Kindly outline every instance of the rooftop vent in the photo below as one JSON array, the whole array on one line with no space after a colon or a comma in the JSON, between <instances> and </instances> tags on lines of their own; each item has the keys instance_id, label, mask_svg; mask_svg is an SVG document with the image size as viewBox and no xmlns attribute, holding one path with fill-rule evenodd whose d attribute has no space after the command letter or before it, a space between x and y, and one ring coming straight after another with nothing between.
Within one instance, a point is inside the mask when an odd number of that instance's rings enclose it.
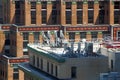
<instances>
[{"instance_id":1,"label":"rooftop vent","mask_svg":"<svg viewBox=\"0 0 120 80\"><path fill-rule=\"evenodd\" d=\"M92 54L93 52L93 43L86 42L85 45L85 52L88 54Z\"/></svg>"},{"instance_id":2,"label":"rooftop vent","mask_svg":"<svg viewBox=\"0 0 120 80\"><path fill-rule=\"evenodd\" d=\"M62 30L60 30L60 38L63 39L64 39L64 35Z\"/></svg>"}]
</instances>

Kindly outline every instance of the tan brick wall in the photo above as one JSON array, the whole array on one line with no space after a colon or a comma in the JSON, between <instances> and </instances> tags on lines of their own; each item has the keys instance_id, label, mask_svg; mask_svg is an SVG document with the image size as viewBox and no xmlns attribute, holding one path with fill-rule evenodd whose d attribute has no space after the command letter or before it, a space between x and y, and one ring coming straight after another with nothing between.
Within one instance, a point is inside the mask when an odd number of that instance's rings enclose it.
<instances>
[{"instance_id":1,"label":"tan brick wall","mask_svg":"<svg viewBox=\"0 0 120 80\"><path fill-rule=\"evenodd\" d=\"M75 42L79 42L80 40L80 34L75 34Z\"/></svg>"},{"instance_id":2,"label":"tan brick wall","mask_svg":"<svg viewBox=\"0 0 120 80\"><path fill-rule=\"evenodd\" d=\"M38 4L37 2L36 7L36 25L41 25L41 4L40 3Z\"/></svg>"},{"instance_id":3,"label":"tan brick wall","mask_svg":"<svg viewBox=\"0 0 120 80\"><path fill-rule=\"evenodd\" d=\"M10 45L10 53L12 56L19 57L23 56L23 39L22 35L18 32L16 33L12 33L10 36L10 42L11 40Z\"/></svg>"},{"instance_id":4,"label":"tan brick wall","mask_svg":"<svg viewBox=\"0 0 120 80\"><path fill-rule=\"evenodd\" d=\"M66 23L66 15L64 14L66 14L65 10L66 12L66 7L65 2L61 2L61 11L60 16L61 14L60 18L61 22L60 20L61 24L61 25L65 25Z\"/></svg>"},{"instance_id":5,"label":"tan brick wall","mask_svg":"<svg viewBox=\"0 0 120 80\"><path fill-rule=\"evenodd\" d=\"M21 33L19 32L17 32L16 35L16 53L15 51L16 57L22 57L23 55L23 37Z\"/></svg>"},{"instance_id":6,"label":"tan brick wall","mask_svg":"<svg viewBox=\"0 0 120 80\"><path fill-rule=\"evenodd\" d=\"M8 74L7 77L8 75L7 80L13 80L13 69L9 63L8 66L8 71L7 69L8 73L7 71Z\"/></svg>"},{"instance_id":7,"label":"tan brick wall","mask_svg":"<svg viewBox=\"0 0 120 80\"><path fill-rule=\"evenodd\" d=\"M69 41L69 33L66 32L65 35L65 39Z\"/></svg>"},{"instance_id":8,"label":"tan brick wall","mask_svg":"<svg viewBox=\"0 0 120 80\"><path fill-rule=\"evenodd\" d=\"M114 4L111 0L109 3L109 11L108 9L109 13L109 24L112 25L114 24Z\"/></svg>"},{"instance_id":9,"label":"tan brick wall","mask_svg":"<svg viewBox=\"0 0 120 80\"><path fill-rule=\"evenodd\" d=\"M19 80L24 80L24 72L20 70L19 71Z\"/></svg>"},{"instance_id":10,"label":"tan brick wall","mask_svg":"<svg viewBox=\"0 0 120 80\"><path fill-rule=\"evenodd\" d=\"M83 4L83 25L87 25L88 23L88 4Z\"/></svg>"},{"instance_id":11,"label":"tan brick wall","mask_svg":"<svg viewBox=\"0 0 120 80\"><path fill-rule=\"evenodd\" d=\"M103 36L103 34L98 32L98 35L97 36L99 40L102 40Z\"/></svg>"},{"instance_id":12,"label":"tan brick wall","mask_svg":"<svg viewBox=\"0 0 120 80\"><path fill-rule=\"evenodd\" d=\"M39 38L40 43L43 43L42 33L41 35L40 33Z\"/></svg>"},{"instance_id":13,"label":"tan brick wall","mask_svg":"<svg viewBox=\"0 0 120 80\"><path fill-rule=\"evenodd\" d=\"M10 11L9 16L10 14L9 19L10 17L10 22L8 23L13 24L15 23L15 5L12 0L10 0Z\"/></svg>"},{"instance_id":14,"label":"tan brick wall","mask_svg":"<svg viewBox=\"0 0 120 80\"><path fill-rule=\"evenodd\" d=\"M28 26L31 24L31 11L30 13L31 6L29 2L27 1L25 1L25 3L24 7L25 9L24 10L25 14L24 12L25 16L25 25Z\"/></svg>"},{"instance_id":15,"label":"tan brick wall","mask_svg":"<svg viewBox=\"0 0 120 80\"><path fill-rule=\"evenodd\" d=\"M51 24L52 16L52 2L47 2L47 24Z\"/></svg>"},{"instance_id":16,"label":"tan brick wall","mask_svg":"<svg viewBox=\"0 0 120 80\"><path fill-rule=\"evenodd\" d=\"M94 3L94 24L98 24L99 22L99 3Z\"/></svg>"},{"instance_id":17,"label":"tan brick wall","mask_svg":"<svg viewBox=\"0 0 120 80\"><path fill-rule=\"evenodd\" d=\"M77 7L76 2L72 2L72 26L76 26L77 22L77 14L76 11L77 13L76 9Z\"/></svg>"},{"instance_id":18,"label":"tan brick wall","mask_svg":"<svg viewBox=\"0 0 120 80\"><path fill-rule=\"evenodd\" d=\"M91 41L91 33L87 33L86 35L86 39L89 41Z\"/></svg>"},{"instance_id":19,"label":"tan brick wall","mask_svg":"<svg viewBox=\"0 0 120 80\"><path fill-rule=\"evenodd\" d=\"M5 39L5 35L3 31L0 31L0 53L2 53L4 48Z\"/></svg>"}]
</instances>

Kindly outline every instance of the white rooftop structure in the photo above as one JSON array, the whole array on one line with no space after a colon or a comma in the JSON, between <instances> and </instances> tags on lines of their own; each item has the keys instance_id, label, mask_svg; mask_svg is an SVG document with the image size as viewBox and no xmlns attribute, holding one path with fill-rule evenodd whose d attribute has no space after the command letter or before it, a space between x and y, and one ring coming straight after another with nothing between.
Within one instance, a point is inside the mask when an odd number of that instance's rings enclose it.
<instances>
[{"instance_id":1,"label":"white rooftop structure","mask_svg":"<svg viewBox=\"0 0 120 80\"><path fill-rule=\"evenodd\" d=\"M79 42L77 43L71 42L67 43L62 43L61 46L46 45L40 44L28 44L28 48L29 47L36 49L37 51L41 51L47 54L51 54L51 53L55 55L61 56L65 56L67 53L67 55L71 54L74 55L78 55L79 54L84 56L85 53L89 53L94 54L92 53L97 53L100 48L100 47L99 43L95 42L94 43L88 42ZM87 51L87 50L91 50L92 52ZM86 48L89 47L90 46L90 48Z\"/></svg>"}]
</instances>

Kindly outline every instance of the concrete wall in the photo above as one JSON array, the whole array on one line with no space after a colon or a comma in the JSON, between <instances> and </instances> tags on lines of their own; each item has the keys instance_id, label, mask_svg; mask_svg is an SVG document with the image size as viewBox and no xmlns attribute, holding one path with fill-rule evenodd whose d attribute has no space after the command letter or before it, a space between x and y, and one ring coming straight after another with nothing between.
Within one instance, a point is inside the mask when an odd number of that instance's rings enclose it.
<instances>
[{"instance_id":1,"label":"concrete wall","mask_svg":"<svg viewBox=\"0 0 120 80\"><path fill-rule=\"evenodd\" d=\"M112 48L114 49L101 48L102 54L108 57L109 69L111 71L120 72L120 62L119 64L120 58L120 51L117 51L119 50ZM112 65L111 61L113 61L113 67L112 69Z\"/></svg>"},{"instance_id":2,"label":"concrete wall","mask_svg":"<svg viewBox=\"0 0 120 80\"><path fill-rule=\"evenodd\" d=\"M58 77L60 79L64 79L79 80L99 80L99 77L100 73L104 73L108 71L108 61L107 57L85 57L75 58L71 58L65 59L67 60L63 63L59 63L51 59L41 55L38 55L31 51L29 51L30 60L30 64L41 70L42 70L46 72L53 76ZM77 77L75 78L71 78L71 67L77 67ZM43 69L42 69L39 67L41 66L37 67L37 58L39 58L39 60L42 59L43 61ZM58 67L57 72L58 70L58 75L56 76L55 70L55 66L56 66ZM50 70L48 73L47 71L47 62L49 62L49 70ZM51 74L51 68L51 64L53 64L53 74ZM35 57L35 65L33 65L33 54ZM42 65L41 64L39 61L39 65Z\"/></svg>"},{"instance_id":3,"label":"concrete wall","mask_svg":"<svg viewBox=\"0 0 120 80\"><path fill-rule=\"evenodd\" d=\"M75 66L76 68L77 66L77 78L71 80L99 80L99 77L100 73L106 72L108 71L107 58L105 57L96 57L98 58L94 57L82 57L80 58L75 58L77 59L73 58L72 60L72 58L67 60L64 64L60 65L59 70L59 76L57 77L62 78L66 78L71 79L71 67Z\"/></svg>"}]
</instances>

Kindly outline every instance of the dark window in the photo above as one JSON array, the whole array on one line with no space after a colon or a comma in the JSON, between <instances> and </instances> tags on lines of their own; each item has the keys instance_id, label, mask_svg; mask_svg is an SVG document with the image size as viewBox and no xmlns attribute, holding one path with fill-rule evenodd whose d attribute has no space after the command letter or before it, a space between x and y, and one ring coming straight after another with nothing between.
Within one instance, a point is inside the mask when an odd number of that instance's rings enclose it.
<instances>
[{"instance_id":1,"label":"dark window","mask_svg":"<svg viewBox=\"0 0 120 80\"><path fill-rule=\"evenodd\" d=\"M34 32L34 42L37 43L39 42L39 32Z\"/></svg>"},{"instance_id":2,"label":"dark window","mask_svg":"<svg viewBox=\"0 0 120 80\"><path fill-rule=\"evenodd\" d=\"M82 24L82 11L77 11L77 24Z\"/></svg>"},{"instance_id":3,"label":"dark window","mask_svg":"<svg viewBox=\"0 0 120 80\"><path fill-rule=\"evenodd\" d=\"M94 13L93 10L89 10L88 13L88 23L93 23L93 17Z\"/></svg>"},{"instance_id":4,"label":"dark window","mask_svg":"<svg viewBox=\"0 0 120 80\"><path fill-rule=\"evenodd\" d=\"M105 2L101 1L99 3L99 24L104 24L104 20L105 10Z\"/></svg>"},{"instance_id":5,"label":"dark window","mask_svg":"<svg viewBox=\"0 0 120 80\"><path fill-rule=\"evenodd\" d=\"M5 35L5 39L10 39L10 32L7 32L6 30Z\"/></svg>"},{"instance_id":6,"label":"dark window","mask_svg":"<svg viewBox=\"0 0 120 80\"><path fill-rule=\"evenodd\" d=\"M9 49L5 49L5 53L10 53L10 50Z\"/></svg>"},{"instance_id":7,"label":"dark window","mask_svg":"<svg viewBox=\"0 0 120 80\"><path fill-rule=\"evenodd\" d=\"M66 11L66 24L71 24L71 11Z\"/></svg>"},{"instance_id":8,"label":"dark window","mask_svg":"<svg viewBox=\"0 0 120 80\"><path fill-rule=\"evenodd\" d=\"M33 65L35 65L35 56L33 54Z\"/></svg>"},{"instance_id":9,"label":"dark window","mask_svg":"<svg viewBox=\"0 0 120 80\"><path fill-rule=\"evenodd\" d=\"M5 45L10 45L10 40L8 39L5 40Z\"/></svg>"},{"instance_id":10,"label":"dark window","mask_svg":"<svg viewBox=\"0 0 120 80\"><path fill-rule=\"evenodd\" d=\"M86 32L80 32L80 39L86 39Z\"/></svg>"},{"instance_id":11,"label":"dark window","mask_svg":"<svg viewBox=\"0 0 120 80\"><path fill-rule=\"evenodd\" d=\"M19 79L19 73L13 73L13 80Z\"/></svg>"},{"instance_id":12,"label":"dark window","mask_svg":"<svg viewBox=\"0 0 120 80\"><path fill-rule=\"evenodd\" d=\"M57 2L52 2L52 9L56 9L57 7Z\"/></svg>"},{"instance_id":13,"label":"dark window","mask_svg":"<svg viewBox=\"0 0 120 80\"><path fill-rule=\"evenodd\" d=\"M71 9L71 2L66 2L66 9Z\"/></svg>"},{"instance_id":14,"label":"dark window","mask_svg":"<svg viewBox=\"0 0 120 80\"><path fill-rule=\"evenodd\" d=\"M19 72L18 68L13 68L13 80L19 79Z\"/></svg>"},{"instance_id":15,"label":"dark window","mask_svg":"<svg viewBox=\"0 0 120 80\"><path fill-rule=\"evenodd\" d=\"M74 41L75 39L75 33L74 32L70 32L69 35L69 37L70 41Z\"/></svg>"},{"instance_id":16,"label":"dark window","mask_svg":"<svg viewBox=\"0 0 120 80\"><path fill-rule=\"evenodd\" d=\"M28 55L28 52L23 52L23 55Z\"/></svg>"},{"instance_id":17,"label":"dark window","mask_svg":"<svg viewBox=\"0 0 120 80\"><path fill-rule=\"evenodd\" d=\"M46 9L47 7L47 2L46 1L44 2L43 0L42 5L42 9Z\"/></svg>"},{"instance_id":18,"label":"dark window","mask_svg":"<svg viewBox=\"0 0 120 80\"><path fill-rule=\"evenodd\" d=\"M98 32L91 32L92 38L97 38L97 36Z\"/></svg>"},{"instance_id":19,"label":"dark window","mask_svg":"<svg viewBox=\"0 0 120 80\"><path fill-rule=\"evenodd\" d=\"M114 9L120 9L120 2L116 1L118 2L114 2Z\"/></svg>"},{"instance_id":20,"label":"dark window","mask_svg":"<svg viewBox=\"0 0 120 80\"><path fill-rule=\"evenodd\" d=\"M44 10L42 12L42 24L46 24L47 19L46 15L47 17L47 12L48 11Z\"/></svg>"},{"instance_id":21,"label":"dark window","mask_svg":"<svg viewBox=\"0 0 120 80\"><path fill-rule=\"evenodd\" d=\"M17 73L18 72L18 68L13 68L13 72L15 73L16 72Z\"/></svg>"},{"instance_id":22,"label":"dark window","mask_svg":"<svg viewBox=\"0 0 120 80\"><path fill-rule=\"evenodd\" d=\"M36 24L36 11L31 11L31 24Z\"/></svg>"},{"instance_id":23,"label":"dark window","mask_svg":"<svg viewBox=\"0 0 120 80\"><path fill-rule=\"evenodd\" d=\"M51 62L51 74L53 74L53 64Z\"/></svg>"},{"instance_id":24,"label":"dark window","mask_svg":"<svg viewBox=\"0 0 120 80\"><path fill-rule=\"evenodd\" d=\"M77 2L77 9L82 9L83 7L83 3L81 2Z\"/></svg>"},{"instance_id":25,"label":"dark window","mask_svg":"<svg viewBox=\"0 0 120 80\"><path fill-rule=\"evenodd\" d=\"M58 68L59 67L55 66L55 75L58 76Z\"/></svg>"},{"instance_id":26,"label":"dark window","mask_svg":"<svg viewBox=\"0 0 120 80\"><path fill-rule=\"evenodd\" d=\"M20 23L20 10L17 10L16 8L15 13L15 23L18 24Z\"/></svg>"},{"instance_id":27,"label":"dark window","mask_svg":"<svg viewBox=\"0 0 120 80\"><path fill-rule=\"evenodd\" d=\"M111 69L113 69L113 60L111 60Z\"/></svg>"},{"instance_id":28,"label":"dark window","mask_svg":"<svg viewBox=\"0 0 120 80\"><path fill-rule=\"evenodd\" d=\"M20 8L20 1L15 1L15 22L16 24L20 24L20 11L21 13Z\"/></svg>"},{"instance_id":29,"label":"dark window","mask_svg":"<svg viewBox=\"0 0 120 80\"><path fill-rule=\"evenodd\" d=\"M15 9L20 9L20 1L15 1Z\"/></svg>"},{"instance_id":30,"label":"dark window","mask_svg":"<svg viewBox=\"0 0 120 80\"><path fill-rule=\"evenodd\" d=\"M24 32L26 33L23 33L23 48L26 49L27 49L28 39L28 35L29 37L28 33Z\"/></svg>"},{"instance_id":31,"label":"dark window","mask_svg":"<svg viewBox=\"0 0 120 80\"><path fill-rule=\"evenodd\" d=\"M39 57L37 57L37 67L39 67Z\"/></svg>"},{"instance_id":32,"label":"dark window","mask_svg":"<svg viewBox=\"0 0 120 80\"><path fill-rule=\"evenodd\" d=\"M88 9L94 9L94 1L89 1L88 4Z\"/></svg>"},{"instance_id":33,"label":"dark window","mask_svg":"<svg viewBox=\"0 0 120 80\"><path fill-rule=\"evenodd\" d=\"M114 11L114 24L119 24L120 16L120 11Z\"/></svg>"},{"instance_id":34,"label":"dark window","mask_svg":"<svg viewBox=\"0 0 120 80\"><path fill-rule=\"evenodd\" d=\"M47 62L47 72L49 72L49 62Z\"/></svg>"},{"instance_id":35,"label":"dark window","mask_svg":"<svg viewBox=\"0 0 120 80\"><path fill-rule=\"evenodd\" d=\"M29 34L25 32L24 34L23 32L23 40L28 40L28 38Z\"/></svg>"},{"instance_id":36,"label":"dark window","mask_svg":"<svg viewBox=\"0 0 120 80\"><path fill-rule=\"evenodd\" d=\"M36 2L31 2L31 9L36 9Z\"/></svg>"},{"instance_id":37,"label":"dark window","mask_svg":"<svg viewBox=\"0 0 120 80\"><path fill-rule=\"evenodd\" d=\"M103 10L99 10L99 24L104 24L104 19L105 11Z\"/></svg>"},{"instance_id":38,"label":"dark window","mask_svg":"<svg viewBox=\"0 0 120 80\"><path fill-rule=\"evenodd\" d=\"M98 32L91 32L91 36L93 41L96 41L97 39Z\"/></svg>"},{"instance_id":39,"label":"dark window","mask_svg":"<svg viewBox=\"0 0 120 80\"><path fill-rule=\"evenodd\" d=\"M88 4L88 23L93 23L93 19L94 11L93 12L94 6L94 1L89 1Z\"/></svg>"},{"instance_id":40,"label":"dark window","mask_svg":"<svg viewBox=\"0 0 120 80\"><path fill-rule=\"evenodd\" d=\"M99 5L100 10L104 10L105 4L104 6L105 2L101 1L100 0Z\"/></svg>"},{"instance_id":41,"label":"dark window","mask_svg":"<svg viewBox=\"0 0 120 80\"><path fill-rule=\"evenodd\" d=\"M52 10L52 24L57 24L57 10Z\"/></svg>"},{"instance_id":42,"label":"dark window","mask_svg":"<svg viewBox=\"0 0 120 80\"><path fill-rule=\"evenodd\" d=\"M23 48L26 49L27 49L27 47L28 41L24 41L23 44Z\"/></svg>"},{"instance_id":43,"label":"dark window","mask_svg":"<svg viewBox=\"0 0 120 80\"><path fill-rule=\"evenodd\" d=\"M43 59L41 59L41 69L43 69Z\"/></svg>"},{"instance_id":44,"label":"dark window","mask_svg":"<svg viewBox=\"0 0 120 80\"><path fill-rule=\"evenodd\" d=\"M117 35L119 42L120 40L120 32L118 32L118 37Z\"/></svg>"},{"instance_id":45,"label":"dark window","mask_svg":"<svg viewBox=\"0 0 120 80\"><path fill-rule=\"evenodd\" d=\"M77 68L75 67L71 67L71 78L76 78L77 76Z\"/></svg>"}]
</instances>

